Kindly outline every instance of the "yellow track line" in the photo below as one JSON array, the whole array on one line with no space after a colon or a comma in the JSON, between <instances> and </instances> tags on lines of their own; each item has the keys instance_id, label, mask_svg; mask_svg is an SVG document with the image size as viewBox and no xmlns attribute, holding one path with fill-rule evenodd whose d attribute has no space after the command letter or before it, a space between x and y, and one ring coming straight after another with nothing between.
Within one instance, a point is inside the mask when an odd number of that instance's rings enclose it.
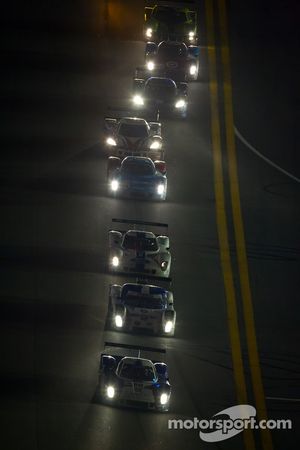
<instances>
[{"instance_id":1,"label":"yellow track line","mask_svg":"<svg viewBox=\"0 0 300 450\"><path fill-rule=\"evenodd\" d=\"M244 320L245 324L248 352L253 389L255 398L258 417L260 419L267 419L267 413L258 352L253 309L251 291L249 278L248 265L240 200L239 185L235 143L233 114L230 57L228 33L226 5L226 0L218 0L221 43L221 51L223 71L223 84L226 139L226 144L228 155L228 162L231 200L238 264L243 307ZM269 430L261 430L261 435L262 445L264 450L273 450L271 434Z\"/></svg>"},{"instance_id":2,"label":"yellow track line","mask_svg":"<svg viewBox=\"0 0 300 450\"><path fill-rule=\"evenodd\" d=\"M221 146L219 113L218 100L218 89L216 67L216 57L214 32L213 11L211 0L206 0L206 18L208 45L210 98L211 108L211 126L212 146L214 169L214 184L216 203L216 215L220 252L220 256L224 281L225 293L227 304L227 316L232 354L233 369L236 389L237 400L239 404L248 404L246 385L244 374L242 355L241 350L236 301L228 237L228 231L225 207L224 184L223 175ZM252 430L245 430L243 435L246 450L255 450L255 445Z\"/></svg>"}]
</instances>

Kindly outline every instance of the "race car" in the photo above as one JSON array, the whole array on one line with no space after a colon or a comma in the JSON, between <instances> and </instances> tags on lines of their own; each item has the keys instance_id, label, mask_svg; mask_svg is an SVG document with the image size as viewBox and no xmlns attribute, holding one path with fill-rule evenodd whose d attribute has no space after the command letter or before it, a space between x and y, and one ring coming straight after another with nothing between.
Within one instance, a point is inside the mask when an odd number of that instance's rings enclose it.
<instances>
[{"instance_id":1,"label":"race car","mask_svg":"<svg viewBox=\"0 0 300 450\"><path fill-rule=\"evenodd\" d=\"M114 157L110 157L108 160L108 185L109 193L115 196L136 197L152 200L166 200L167 188L166 163L163 161L157 161L153 162L150 158L137 156L127 156L122 162L120 158Z\"/></svg>"},{"instance_id":2,"label":"race car","mask_svg":"<svg viewBox=\"0 0 300 450\"><path fill-rule=\"evenodd\" d=\"M169 251L169 237L166 235L156 234L152 231L147 231L146 227L168 230L168 225L163 223L147 222L139 220L121 219L112 219L112 223L120 225L125 224L126 230L109 230L109 267L111 271L119 273L128 273L140 275L152 275L157 277L168 278L170 274L171 262L171 254ZM127 225L132 225L131 229L127 229Z\"/></svg>"},{"instance_id":3,"label":"race car","mask_svg":"<svg viewBox=\"0 0 300 450\"><path fill-rule=\"evenodd\" d=\"M155 159L163 159L164 155L163 144L163 140L161 134L161 124L158 122L147 122L144 118L128 117L117 118L107 117L105 119L105 144L109 149L111 156L125 157L130 155L145 156Z\"/></svg>"},{"instance_id":4,"label":"race car","mask_svg":"<svg viewBox=\"0 0 300 450\"><path fill-rule=\"evenodd\" d=\"M162 76L173 79L175 81L182 81L197 80L199 69L199 47L195 46L186 46L184 42L163 41L158 44L149 41L146 45L145 54L145 65L136 69L136 78L143 78L153 76Z\"/></svg>"},{"instance_id":5,"label":"race car","mask_svg":"<svg viewBox=\"0 0 300 450\"><path fill-rule=\"evenodd\" d=\"M165 39L172 40L179 40L188 43L196 44L198 39L197 20L197 14L195 8L195 1L189 1L185 0L180 2L176 1L157 1L153 4L152 2L148 2L148 6L145 7L144 39L158 42Z\"/></svg>"},{"instance_id":6,"label":"race car","mask_svg":"<svg viewBox=\"0 0 300 450\"><path fill-rule=\"evenodd\" d=\"M133 82L133 96L132 98L133 106L140 111L143 110L154 111L158 116L162 113L177 115L183 118L186 118L187 112L187 100L188 90L187 83L181 82L176 82L170 78L160 77L151 77L146 80L135 78Z\"/></svg>"},{"instance_id":7,"label":"race car","mask_svg":"<svg viewBox=\"0 0 300 450\"><path fill-rule=\"evenodd\" d=\"M100 356L100 361L98 377L98 391L101 401L106 404L111 405L137 408L162 412L168 411L170 402L171 390L171 386L169 381L168 368L165 362L161 361L163 355L167 354L165 349L130 345L118 343L105 342L104 350Z\"/></svg>"},{"instance_id":8,"label":"race car","mask_svg":"<svg viewBox=\"0 0 300 450\"><path fill-rule=\"evenodd\" d=\"M110 324L111 328L115 330L133 332L138 331L158 335L173 336L175 331L176 315L173 303L173 293L163 288L151 284L127 283L121 286L114 284L110 286L109 293L109 308Z\"/></svg>"}]
</instances>

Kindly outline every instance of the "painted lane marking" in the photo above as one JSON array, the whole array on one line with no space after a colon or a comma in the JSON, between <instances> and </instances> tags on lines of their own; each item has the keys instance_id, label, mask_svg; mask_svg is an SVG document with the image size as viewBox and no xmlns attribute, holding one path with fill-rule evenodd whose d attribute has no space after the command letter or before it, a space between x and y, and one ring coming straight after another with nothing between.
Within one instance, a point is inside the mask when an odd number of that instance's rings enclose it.
<instances>
[{"instance_id":1,"label":"painted lane marking","mask_svg":"<svg viewBox=\"0 0 300 450\"><path fill-rule=\"evenodd\" d=\"M234 131L237 138L249 149L268 164L274 168L298 183L300 183L300 178L297 177L284 169L265 156L260 152L251 144L249 143L239 131L236 127L234 127Z\"/></svg>"},{"instance_id":2,"label":"painted lane marking","mask_svg":"<svg viewBox=\"0 0 300 450\"><path fill-rule=\"evenodd\" d=\"M224 116L225 122L226 144L229 175L230 193L237 257L242 301L249 362L252 384L257 411L258 416L260 420L267 420L267 412L257 342L253 306L245 239L240 197L238 171L236 153L234 129L231 74L230 59L229 38L227 14L227 4L226 0L218 0L221 54L223 74ZM261 430L260 433L263 450L273 450L272 436L269 429Z\"/></svg>"}]
</instances>

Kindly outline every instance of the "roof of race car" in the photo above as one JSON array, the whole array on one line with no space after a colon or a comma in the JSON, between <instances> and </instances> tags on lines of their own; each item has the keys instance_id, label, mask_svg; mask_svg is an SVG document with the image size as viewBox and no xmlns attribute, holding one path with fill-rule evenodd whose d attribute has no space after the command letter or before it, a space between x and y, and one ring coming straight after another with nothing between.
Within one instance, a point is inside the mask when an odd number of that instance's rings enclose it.
<instances>
[{"instance_id":1,"label":"roof of race car","mask_svg":"<svg viewBox=\"0 0 300 450\"><path fill-rule=\"evenodd\" d=\"M121 296L124 297L130 292L134 292L146 295L161 295L161 296L165 295L168 291L164 288L152 285L148 285L135 283L125 283L122 288Z\"/></svg>"},{"instance_id":2,"label":"roof of race car","mask_svg":"<svg viewBox=\"0 0 300 450\"><path fill-rule=\"evenodd\" d=\"M138 240L147 239L156 239L156 237L154 233L150 231L136 230L130 230L126 231L125 235L129 236L134 237Z\"/></svg>"},{"instance_id":3,"label":"roof of race car","mask_svg":"<svg viewBox=\"0 0 300 450\"><path fill-rule=\"evenodd\" d=\"M153 161L148 157L144 157L140 156L131 155L126 157L125 157L122 162L122 164L131 163L129 162L133 161L138 164L148 164L152 166L154 165Z\"/></svg>"},{"instance_id":4,"label":"roof of race car","mask_svg":"<svg viewBox=\"0 0 300 450\"><path fill-rule=\"evenodd\" d=\"M160 77L151 77L149 78L148 78L145 84L145 88L146 87L150 84L159 86L166 85L164 86L175 87L175 88L177 87L175 81L170 78Z\"/></svg>"},{"instance_id":5,"label":"roof of race car","mask_svg":"<svg viewBox=\"0 0 300 450\"><path fill-rule=\"evenodd\" d=\"M142 118L132 117L124 117L119 120L120 125L121 124L125 123L124 124L140 126L141 125L143 126L148 125L148 124L146 120Z\"/></svg>"}]
</instances>

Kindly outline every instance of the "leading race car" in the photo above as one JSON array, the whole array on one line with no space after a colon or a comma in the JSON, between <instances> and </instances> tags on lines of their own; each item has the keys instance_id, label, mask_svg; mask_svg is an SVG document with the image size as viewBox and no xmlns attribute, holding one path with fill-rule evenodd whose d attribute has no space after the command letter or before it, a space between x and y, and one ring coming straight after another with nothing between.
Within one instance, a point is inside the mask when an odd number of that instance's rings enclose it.
<instances>
[{"instance_id":1,"label":"leading race car","mask_svg":"<svg viewBox=\"0 0 300 450\"><path fill-rule=\"evenodd\" d=\"M133 99L132 97L133 106L139 110L152 111L159 114L164 113L173 115L177 115L183 118L186 118L187 112L187 100L188 90L187 83L181 82L176 82L170 78L160 77L151 77L146 80L135 78L133 84Z\"/></svg>"},{"instance_id":2,"label":"leading race car","mask_svg":"<svg viewBox=\"0 0 300 450\"><path fill-rule=\"evenodd\" d=\"M145 65L136 69L136 78L143 78L153 76L162 76L173 79L175 81L182 81L197 80L199 69L199 47L195 46L191 46L187 47L183 42L163 41L158 44L158 45L153 42L149 42L146 44L145 55Z\"/></svg>"},{"instance_id":3,"label":"leading race car","mask_svg":"<svg viewBox=\"0 0 300 450\"><path fill-rule=\"evenodd\" d=\"M158 277L168 278L170 274L171 262L171 254L169 251L169 237L166 235L156 234L152 231L147 231L146 227L168 230L168 225L163 223L149 222L125 219L112 219L112 222L121 226L121 224L132 225L132 229L118 230L109 230L109 267L112 272L128 273L140 275L152 275Z\"/></svg>"},{"instance_id":4,"label":"leading race car","mask_svg":"<svg viewBox=\"0 0 300 450\"><path fill-rule=\"evenodd\" d=\"M151 200L166 200L167 188L166 163L163 161L157 161L153 162L150 158L135 156L127 156L122 162L120 158L112 157L108 158L108 185L109 193L116 196L135 197Z\"/></svg>"},{"instance_id":5,"label":"leading race car","mask_svg":"<svg viewBox=\"0 0 300 450\"><path fill-rule=\"evenodd\" d=\"M121 286L114 284L110 286L109 293L109 312L111 328L116 330L133 332L137 331L159 335L173 336L175 331L176 313L174 309L173 294L164 288L149 284L131 283L126 283Z\"/></svg>"},{"instance_id":6,"label":"leading race car","mask_svg":"<svg viewBox=\"0 0 300 450\"><path fill-rule=\"evenodd\" d=\"M146 156L152 159L163 159L164 155L163 144L163 140L161 134L161 124L158 122L147 122L144 118L130 117L124 117L120 118L106 117L105 120L105 143L109 150L111 156L123 157L131 155L142 156Z\"/></svg>"},{"instance_id":7,"label":"leading race car","mask_svg":"<svg viewBox=\"0 0 300 450\"><path fill-rule=\"evenodd\" d=\"M109 342L105 342L105 348L100 357L98 388L101 401L106 404L120 406L138 408L157 411L161 412L168 411L170 402L171 390L168 373L168 368L165 362L161 361L162 357L166 352L164 349L123 344Z\"/></svg>"},{"instance_id":8,"label":"leading race car","mask_svg":"<svg viewBox=\"0 0 300 450\"><path fill-rule=\"evenodd\" d=\"M188 43L196 44L198 39L197 18L196 8L196 1L184 1L180 2L176 1L158 1L153 2L148 2L148 6L145 7L145 13L144 36L146 40L152 40L158 42L165 39L172 40L179 40Z\"/></svg>"}]
</instances>

